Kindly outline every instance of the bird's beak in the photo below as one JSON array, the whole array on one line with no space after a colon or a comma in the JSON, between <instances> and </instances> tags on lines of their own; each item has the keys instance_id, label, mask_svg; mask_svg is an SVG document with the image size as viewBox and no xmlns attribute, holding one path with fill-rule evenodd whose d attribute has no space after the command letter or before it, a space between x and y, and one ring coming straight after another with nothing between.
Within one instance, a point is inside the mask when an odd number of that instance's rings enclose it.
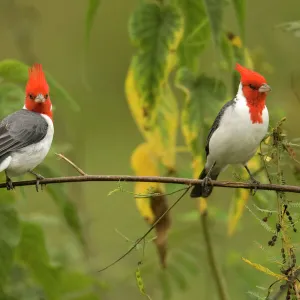
<instances>
[{"instance_id":1,"label":"bird's beak","mask_svg":"<svg viewBox=\"0 0 300 300\"><path fill-rule=\"evenodd\" d=\"M37 103L44 103L45 102L45 98L42 94L38 94L35 99L34 101Z\"/></svg>"},{"instance_id":2,"label":"bird's beak","mask_svg":"<svg viewBox=\"0 0 300 300\"><path fill-rule=\"evenodd\" d=\"M257 90L262 93L264 92L267 93L265 92L270 92L271 90L271 88L268 84L264 84Z\"/></svg>"}]
</instances>

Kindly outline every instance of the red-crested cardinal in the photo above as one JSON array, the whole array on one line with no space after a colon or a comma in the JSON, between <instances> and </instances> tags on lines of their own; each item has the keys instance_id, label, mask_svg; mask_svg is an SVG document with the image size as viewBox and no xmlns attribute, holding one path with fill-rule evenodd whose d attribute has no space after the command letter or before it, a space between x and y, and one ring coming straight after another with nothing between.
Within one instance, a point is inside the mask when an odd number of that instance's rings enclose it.
<instances>
[{"instance_id":1,"label":"red-crested cardinal","mask_svg":"<svg viewBox=\"0 0 300 300\"><path fill-rule=\"evenodd\" d=\"M221 171L231 164L242 164L247 171L252 182L259 184L252 175L247 166L247 162L253 157L260 143L267 133L269 122L269 117L267 108L265 104L267 94L271 89L263 76L236 63L236 70L240 73L241 79L237 94L234 99L226 103L219 112L210 130L207 138L205 150L206 152L206 164L199 177L204 180L202 185L195 185L191 193L191 197L208 197L211 193L214 187L206 185L211 179L216 180Z\"/></svg>"},{"instance_id":2,"label":"red-crested cardinal","mask_svg":"<svg viewBox=\"0 0 300 300\"><path fill-rule=\"evenodd\" d=\"M41 64L34 64L32 68L29 68L29 78L26 86L25 95L25 103L23 109L17 111L9 115L0 122L0 172L5 171L7 190L13 189L11 177L22 175L28 172L36 176L37 181L36 186L38 192L39 180L44 178L32 170L43 161L47 154L51 146L54 133L54 128L52 118L52 105L49 94L49 88Z\"/></svg>"}]
</instances>

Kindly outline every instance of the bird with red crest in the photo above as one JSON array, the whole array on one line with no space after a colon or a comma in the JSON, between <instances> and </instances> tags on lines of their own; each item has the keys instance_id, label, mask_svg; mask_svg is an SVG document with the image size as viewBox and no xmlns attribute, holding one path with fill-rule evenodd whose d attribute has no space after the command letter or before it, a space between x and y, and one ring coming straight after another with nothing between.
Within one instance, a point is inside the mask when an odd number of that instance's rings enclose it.
<instances>
[{"instance_id":1,"label":"bird with red crest","mask_svg":"<svg viewBox=\"0 0 300 300\"><path fill-rule=\"evenodd\" d=\"M206 157L206 163L199 177L203 180L203 184L195 186L191 193L191 197L208 197L211 193L213 189L212 185L207 185L211 179L216 180L221 172L226 169L228 165L237 164L243 165L250 177L251 181L257 185L259 183L253 176L248 168L247 163L255 154L260 143L267 133L269 122L268 110L266 106L266 101L267 93L272 90L262 75L254 71L237 64L236 69L240 74L240 82L236 96L224 105L218 114L208 134L205 147Z\"/></svg>"},{"instance_id":2,"label":"bird with red crest","mask_svg":"<svg viewBox=\"0 0 300 300\"><path fill-rule=\"evenodd\" d=\"M0 172L5 171L7 190L14 189L11 177L19 176L28 172L32 174L36 177L36 188L38 192L39 181L44 177L32 170L41 163L49 152L52 143L54 132L52 109L52 105L49 93L49 87L41 64L34 64L29 70L29 76L25 91L25 102L23 108L5 117L0 123Z\"/></svg>"}]
</instances>

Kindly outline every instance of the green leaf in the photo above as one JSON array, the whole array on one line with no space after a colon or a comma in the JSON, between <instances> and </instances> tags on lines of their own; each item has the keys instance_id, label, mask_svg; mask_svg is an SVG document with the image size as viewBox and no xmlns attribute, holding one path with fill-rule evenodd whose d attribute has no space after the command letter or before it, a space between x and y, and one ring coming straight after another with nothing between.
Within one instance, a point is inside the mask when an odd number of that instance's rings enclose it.
<instances>
[{"instance_id":1,"label":"green leaf","mask_svg":"<svg viewBox=\"0 0 300 300\"><path fill-rule=\"evenodd\" d=\"M3 287L5 280L11 269L13 263L14 253L15 248L19 242L20 238L20 229L18 217L16 212L12 205L5 203L1 203L0 206L0 266L1 264L0 273L0 287Z\"/></svg>"},{"instance_id":2,"label":"green leaf","mask_svg":"<svg viewBox=\"0 0 300 300\"><path fill-rule=\"evenodd\" d=\"M235 9L236 16L240 30L241 36L243 41L244 41L245 33L245 24L246 6L246 0L231 0L233 1L233 5Z\"/></svg>"},{"instance_id":3,"label":"green leaf","mask_svg":"<svg viewBox=\"0 0 300 300\"><path fill-rule=\"evenodd\" d=\"M89 0L87 14L86 12L85 27L85 36L86 50L88 47L90 39L90 35L91 31L99 6L101 2L101 0Z\"/></svg>"},{"instance_id":4,"label":"green leaf","mask_svg":"<svg viewBox=\"0 0 300 300\"><path fill-rule=\"evenodd\" d=\"M8 59L0 61L0 79L14 83L20 84L23 86L25 91L25 86L28 79L28 66L17 60ZM60 100L58 101L64 100L68 102L75 111L79 111L80 109L78 105L75 101L61 85L47 72L45 72L49 86L50 86L51 96L55 103L55 99Z\"/></svg>"},{"instance_id":5,"label":"green leaf","mask_svg":"<svg viewBox=\"0 0 300 300\"><path fill-rule=\"evenodd\" d=\"M62 187L58 185L50 185L45 189L51 196L62 212L66 222L77 238L82 245L84 244L84 240L82 230L80 219L78 213L76 206L68 196ZM42 174L46 177L59 177L59 174L49 167L44 164L39 166Z\"/></svg>"},{"instance_id":6,"label":"green leaf","mask_svg":"<svg viewBox=\"0 0 300 300\"><path fill-rule=\"evenodd\" d=\"M132 43L138 47L137 53L133 58L132 65L137 88L141 98L144 115L147 116L150 123L154 120L156 107L162 90L162 87L166 80L174 65L174 53L178 46L183 33L183 19L179 11L176 7L169 5L162 6L157 3L152 3L142 2L131 16L129 24L129 32Z\"/></svg>"},{"instance_id":7,"label":"green leaf","mask_svg":"<svg viewBox=\"0 0 300 300\"><path fill-rule=\"evenodd\" d=\"M214 109L226 98L226 88L224 83L217 79L208 77L204 75L195 76L188 68L182 68L177 72L176 79L176 85L186 93L186 99L182 115L182 130L187 144L194 156L202 154L204 146L203 143L200 148L200 133L203 137L203 132L201 133L201 129L203 128L204 120L207 110L208 109Z\"/></svg>"},{"instance_id":8,"label":"green leaf","mask_svg":"<svg viewBox=\"0 0 300 300\"><path fill-rule=\"evenodd\" d=\"M223 16L224 0L203 0L206 8L206 10L210 24L213 38L215 46L218 46L220 37L221 30L223 18Z\"/></svg>"},{"instance_id":9,"label":"green leaf","mask_svg":"<svg viewBox=\"0 0 300 300\"><path fill-rule=\"evenodd\" d=\"M3 82L1 83L0 84L0 117L3 117L18 109L23 106L24 100L24 92L18 85L11 83L7 82Z\"/></svg>"},{"instance_id":10,"label":"green leaf","mask_svg":"<svg viewBox=\"0 0 300 300\"><path fill-rule=\"evenodd\" d=\"M197 62L199 58L200 53L204 50L210 38L210 26L209 22L203 2L198 0L173 0L176 5L180 8L184 17L184 35L179 47L178 52L180 62L179 62L181 66L186 66L193 70L197 67Z\"/></svg>"},{"instance_id":11,"label":"green leaf","mask_svg":"<svg viewBox=\"0 0 300 300\"><path fill-rule=\"evenodd\" d=\"M49 300L55 299L59 299L60 290L59 279L59 271L55 268L50 265L48 253L46 248L44 235L41 227L33 223L27 222L22 222L22 229L21 240L18 246L17 251L19 259L27 266L33 275L36 281L40 283L46 293Z\"/></svg>"}]
</instances>

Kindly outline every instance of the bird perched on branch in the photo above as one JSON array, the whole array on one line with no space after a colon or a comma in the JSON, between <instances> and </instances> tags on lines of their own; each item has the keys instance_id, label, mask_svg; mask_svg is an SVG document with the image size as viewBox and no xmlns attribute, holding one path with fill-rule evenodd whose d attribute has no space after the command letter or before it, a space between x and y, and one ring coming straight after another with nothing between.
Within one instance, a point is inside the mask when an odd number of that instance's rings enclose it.
<instances>
[{"instance_id":1,"label":"bird perched on branch","mask_svg":"<svg viewBox=\"0 0 300 300\"><path fill-rule=\"evenodd\" d=\"M252 175L247 166L247 162L253 157L260 143L267 133L269 121L269 117L267 108L265 104L267 94L271 89L263 76L236 63L236 70L240 73L241 79L235 98L224 105L218 114L210 130L207 138L205 150L206 152L206 164L198 179L204 180L202 185L195 185L191 193L191 197L207 197L211 194L213 187L207 184L211 179L216 180L221 171L231 164L242 164L247 171L253 184L260 184Z\"/></svg>"},{"instance_id":2,"label":"bird perched on branch","mask_svg":"<svg viewBox=\"0 0 300 300\"><path fill-rule=\"evenodd\" d=\"M46 80L45 75L40 64L34 64L29 70L29 77L25 91L25 103L23 109L17 111L9 115L0 122L0 172L5 171L7 190L13 189L11 177L22 175L28 172L36 176L36 189L38 189L39 180L45 178L32 170L43 161L47 154L51 146L54 133L54 129L52 117L52 105L49 94L49 87Z\"/></svg>"}]
</instances>

